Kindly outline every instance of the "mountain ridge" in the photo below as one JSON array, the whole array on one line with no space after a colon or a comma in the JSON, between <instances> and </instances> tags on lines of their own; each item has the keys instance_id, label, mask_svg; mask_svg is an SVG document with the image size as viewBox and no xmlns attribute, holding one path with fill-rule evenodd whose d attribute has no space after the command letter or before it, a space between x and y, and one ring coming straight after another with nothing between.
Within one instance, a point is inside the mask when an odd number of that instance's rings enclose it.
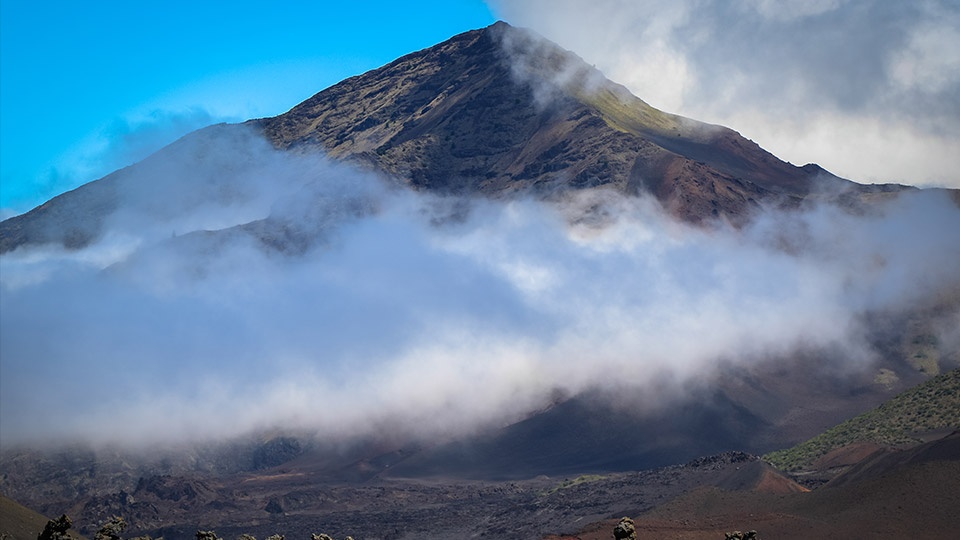
<instances>
[{"instance_id":1,"label":"mountain ridge","mask_svg":"<svg viewBox=\"0 0 960 540\"><path fill-rule=\"evenodd\" d=\"M819 191L824 178L842 183L845 189L863 189L814 165L799 167L787 164L729 128L707 124L657 110L571 53L530 31L499 22L489 27L460 34L437 46L405 56L381 68L353 77L322 91L280 116L255 121L277 148L301 150L318 145L331 156L356 160L402 178L415 187L457 191L477 189L487 193L548 192L559 184L575 188L606 185L628 194L650 191L682 218L696 222L706 216L739 216L755 208L762 199L778 196L797 198ZM473 145L465 151L457 136L469 131ZM888 186L864 191L899 190ZM341 117L352 116L344 128ZM444 65L455 57L456 66ZM453 177L460 185L449 186Z\"/></svg>"}]
</instances>

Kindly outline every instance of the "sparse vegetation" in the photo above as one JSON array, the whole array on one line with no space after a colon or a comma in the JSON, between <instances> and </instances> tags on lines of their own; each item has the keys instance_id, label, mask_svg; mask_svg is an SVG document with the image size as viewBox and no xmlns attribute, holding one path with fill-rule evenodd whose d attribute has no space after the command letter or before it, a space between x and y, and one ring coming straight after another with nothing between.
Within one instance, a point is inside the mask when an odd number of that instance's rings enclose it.
<instances>
[{"instance_id":1,"label":"sparse vegetation","mask_svg":"<svg viewBox=\"0 0 960 540\"><path fill-rule=\"evenodd\" d=\"M891 369L881 368L874 378L874 383L882 386L888 389L892 389L894 384L900 379L897 376Z\"/></svg>"},{"instance_id":2,"label":"sparse vegetation","mask_svg":"<svg viewBox=\"0 0 960 540\"><path fill-rule=\"evenodd\" d=\"M572 479L567 479L561 482L552 488L541 493L543 495L549 495L561 490L569 488L580 484L602 480L607 476L591 474L593 475L582 475Z\"/></svg>"},{"instance_id":3,"label":"sparse vegetation","mask_svg":"<svg viewBox=\"0 0 960 540\"><path fill-rule=\"evenodd\" d=\"M636 134L652 129L665 132L679 130L679 122L677 117L658 110L638 99L626 99L607 88L598 90L578 92L577 97L586 103L596 108L611 127L619 131Z\"/></svg>"},{"instance_id":4,"label":"sparse vegetation","mask_svg":"<svg viewBox=\"0 0 960 540\"><path fill-rule=\"evenodd\" d=\"M900 394L875 409L840 424L809 440L791 448L777 451L765 455L764 459L781 470L793 472L807 469L820 457L835 449L857 442L868 442L891 446L922 442L916 437L917 433L934 430L960 427L960 369L954 369Z\"/></svg>"}]
</instances>

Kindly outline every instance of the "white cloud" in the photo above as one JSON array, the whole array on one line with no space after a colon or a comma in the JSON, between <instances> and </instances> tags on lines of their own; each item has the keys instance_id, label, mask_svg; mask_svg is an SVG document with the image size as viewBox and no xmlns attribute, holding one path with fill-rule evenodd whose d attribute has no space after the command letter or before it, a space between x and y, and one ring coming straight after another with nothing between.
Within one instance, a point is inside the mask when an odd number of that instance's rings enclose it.
<instances>
[{"instance_id":1,"label":"white cloud","mask_svg":"<svg viewBox=\"0 0 960 540\"><path fill-rule=\"evenodd\" d=\"M920 25L912 30L905 47L894 54L890 60L890 69L893 81L904 91L915 90L927 93L938 93L956 88L960 81L960 29L956 27L957 20L937 20Z\"/></svg>"},{"instance_id":2,"label":"white cloud","mask_svg":"<svg viewBox=\"0 0 960 540\"><path fill-rule=\"evenodd\" d=\"M820 15L836 9L847 0L743 0L744 7L749 10L755 10L767 18L777 20L790 20Z\"/></svg>"},{"instance_id":3,"label":"white cloud","mask_svg":"<svg viewBox=\"0 0 960 540\"><path fill-rule=\"evenodd\" d=\"M314 430L329 437L385 433L437 437L508 422L546 402L557 389L569 394L618 381L651 389L709 379L721 363L749 365L789 357L795 350L820 351L853 369L870 361L873 353L859 323L862 313L929 305L941 290L960 287L954 268L960 266L960 210L941 194L913 194L875 214L857 217L829 207L763 218L746 230L696 228L671 220L654 203L601 190L576 194L562 203L457 201L386 188L376 179L324 160L278 153L234 127L234 137L195 136L159 160L148 160L135 167L123 200L132 211L110 216L102 240L80 251L26 250L1 256L0 428L4 442L80 437L145 445L194 438L218 437L279 426ZM187 186L217 193L227 185L248 195L192 204ZM270 249L257 239L270 231L302 247L287 253ZM272 214L275 228L239 229L229 227ZM206 233L212 208L221 217L219 234ZM466 211L459 219L436 220L454 207ZM145 211L160 201L170 212ZM580 219L588 208L603 219Z\"/></svg>"}]
</instances>

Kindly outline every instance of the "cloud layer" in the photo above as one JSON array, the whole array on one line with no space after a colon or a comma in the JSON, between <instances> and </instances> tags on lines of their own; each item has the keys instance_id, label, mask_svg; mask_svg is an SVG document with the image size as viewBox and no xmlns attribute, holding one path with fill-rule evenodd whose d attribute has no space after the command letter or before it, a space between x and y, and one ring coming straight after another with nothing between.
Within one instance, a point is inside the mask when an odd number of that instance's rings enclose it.
<instances>
[{"instance_id":1,"label":"cloud layer","mask_svg":"<svg viewBox=\"0 0 960 540\"><path fill-rule=\"evenodd\" d=\"M940 193L914 193L872 215L855 217L830 207L760 218L747 230L693 228L670 220L653 202L600 190L583 192L557 204L523 200L500 202L444 198L388 187L380 179L318 158L281 154L238 126L219 126L197 133L125 172L123 211L110 216L104 238L79 252L39 247L2 256L0 319L0 438L5 443L91 439L139 445L230 436L279 426L311 430L327 438L390 433L406 436L447 436L508 422L545 403L555 392L574 393L615 383L651 387L709 379L720 363L749 364L783 357L797 350L830 350L850 368L866 365L873 357L860 324L862 313L930 305L944 291L960 288L960 210Z\"/></svg>"},{"instance_id":2,"label":"cloud layer","mask_svg":"<svg viewBox=\"0 0 960 540\"><path fill-rule=\"evenodd\" d=\"M837 0L774 2L763 0L710 1L602 0L591 2L588 10L579 0L492 1L496 13L513 24L531 28L595 64L604 73L656 107L693 118L732 127L780 157L801 164L815 161L836 174L861 182L889 182L960 187L960 176L956 175L960 145L960 4L946 0L898 3L875 0Z\"/></svg>"}]
</instances>

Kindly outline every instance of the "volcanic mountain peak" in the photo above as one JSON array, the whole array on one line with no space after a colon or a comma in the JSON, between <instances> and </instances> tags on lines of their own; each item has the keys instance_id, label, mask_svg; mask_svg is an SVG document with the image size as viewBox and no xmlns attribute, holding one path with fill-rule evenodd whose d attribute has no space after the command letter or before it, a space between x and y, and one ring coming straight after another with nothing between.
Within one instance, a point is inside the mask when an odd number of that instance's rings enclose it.
<instances>
[{"instance_id":1,"label":"volcanic mountain peak","mask_svg":"<svg viewBox=\"0 0 960 540\"><path fill-rule=\"evenodd\" d=\"M608 79L596 68L587 64L582 58L529 30L514 28L505 23L499 22L489 28L506 54L513 73L519 82L530 85L539 103L545 106L551 101L568 96L595 110L613 127L621 131L637 134L641 132L671 134L682 132L687 136L694 136L697 132L694 127L707 128L707 125L660 111L632 94L627 88Z\"/></svg>"},{"instance_id":2,"label":"volcanic mountain peak","mask_svg":"<svg viewBox=\"0 0 960 540\"><path fill-rule=\"evenodd\" d=\"M814 190L814 175L839 180L818 168L811 171L782 162L736 132L661 112L606 78L580 58L528 30L514 28L502 22L480 30L471 31L324 90L282 116L258 121L269 139L279 148L305 150L318 147L333 156L363 162L420 188L462 193L478 191L494 195L520 191L548 194L559 190L607 185L629 194L649 190L681 217L695 221L719 215L741 216L768 195L804 197Z\"/></svg>"},{"instance_id":3,"label":"volcanic mountain peak","mask_svg":"<svg viewBox=\"0 0 960 540\"><path fill-rule=\"evenodd\" d=\"M781 161L735 131L659 111L611 81L574 54L528 30L501 23L468 32L332 86L277 117L253 120L245 126L215 126L189 135L142 162L57 197L26 214L4 221L0 228L0 254L23 245L57 243L71 249L85 246L104 233L111 215L119 212L142 213L136 202L123 199L123 194L149 186L149 210L181 208L184 191L193 191L188 197L219 205L224 193L237 191L238 177L263 173L267 166L260 133L277 149L297 154L320 153L376 170L412 187L437 192L506 197L524 193L547 198L565 191L603 186L625 194L651 193L674 215L691 222L721 218L741 223L763 205L796 205L806 198L830 196L846 191L845 202L859 204L865 193L896 191L902 186L862 186L838 178L816 166L797 167ZM167 185L189 176L191 168L202 172L201 188ZM154 179L158 168L167 172Z\"/></svg>"}]
</instances>

